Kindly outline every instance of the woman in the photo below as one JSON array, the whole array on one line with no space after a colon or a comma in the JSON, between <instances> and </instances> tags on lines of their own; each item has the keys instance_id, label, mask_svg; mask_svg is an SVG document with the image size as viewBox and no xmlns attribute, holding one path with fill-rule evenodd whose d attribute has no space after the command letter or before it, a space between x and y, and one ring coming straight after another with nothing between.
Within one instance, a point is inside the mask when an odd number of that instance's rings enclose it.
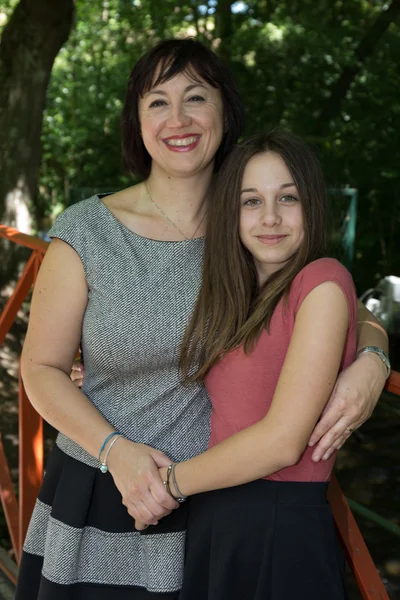
<instances>
[{"instance_id":1,"label":"woman","mask_svg":"<svg viewBox=\"0 0 400 600\"><path fill-rule=\"evenodd\" d=\"M193 499L189 511L186 564L181 600L293 600L338 600L346 598L344 568L326 492L335 457L315 464L307 441L331 394L338 373L356 358L357 298L351 276L338 261L324 257L327 203L322 174L316 159L307 146L291 134L276 131L254 137L234 149L222 167L209 205L210 215L206 241L202 283L195 310L184 338L181 356L182 371L190 382L204 379L212 404L210 449L201 455L172 467L172 478L163 467L161 474L174 497L201 494Z\"/></svg>"},{"instance_id":2,"label":"woman","mask_svg":"<svg viewBox=\"0 0 400 600\"><path fill-rule=\"evenodd\" d=\"M206 195L214 174L241 133L243 118L242 105L230 75L213 53L194 40L163 41L140 59L131 73L123 114L123 148L128 168L144 177L145 182L104 198L95 196L70 208L59 217L50 233L53 239L36 284L22 360L23 378L29 397L40 414L61 432L51 456L26 539L16 599L110 598L176 599L182 580L186 506L175 512L176 505L160 481L158 467L194 456L206 448L209 435L210 401L201 383L182 387L178 369L179 346L199 288L206 215ZM342 409L343 396L335 399L324 447L328 452L348 436L350 430L368 417L384 383L385 369L378 357L369 353L358 360L344 385L362 397L359 408L353 395ZM80 341L87 375L81 392L68 377ZM360 346L385 344L374 330L362 327ZM153 524L173 510L172 514L142 535L134 528L134 519Z\"/></svg>"}]
</instances>

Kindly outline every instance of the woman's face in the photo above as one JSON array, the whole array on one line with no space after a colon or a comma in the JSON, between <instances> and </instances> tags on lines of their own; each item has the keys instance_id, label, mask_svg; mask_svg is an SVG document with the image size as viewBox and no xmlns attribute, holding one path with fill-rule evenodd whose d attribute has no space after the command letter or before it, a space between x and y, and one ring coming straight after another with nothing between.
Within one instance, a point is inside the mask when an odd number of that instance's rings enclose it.
<instances>
[{"instance_id":1,"label":"woman's face","mask_svg":"<svg viewBox=\"0 0 400 600\"><path fill-rule=\"evenodd\" d=\"M201 172L212 165L223 136L223 104L220 91L198 77L196 80L183 73L152 88L139 101L139 115L143 142L152 159L152 170L157 166L173 176L187 177Z\"/></svg>"},{"instance_id":2,"label":"woman's face","mask_svg":"<svg viewBox=\"0 0 400 600\"><path fill-rule=\"evenodd\" d=\"M299 249L304 239L304 225L303 214L299 194L289 170L280 155L272 152L266 152L252 157L247 164L244 172L241 189L240 204L240 237L243 244L253 255L260 283L264 281L272 274L283 267L287 262Z\"/></svg>"}]
</instances>

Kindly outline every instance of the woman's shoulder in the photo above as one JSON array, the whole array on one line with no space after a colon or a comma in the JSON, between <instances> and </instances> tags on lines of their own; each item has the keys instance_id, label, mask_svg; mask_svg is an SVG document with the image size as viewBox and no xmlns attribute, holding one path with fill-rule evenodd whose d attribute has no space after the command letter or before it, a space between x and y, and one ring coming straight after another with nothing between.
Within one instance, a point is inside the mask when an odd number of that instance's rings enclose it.
<instances>
[{"instance_id":1,"label":"woman's shoulder","mask_svg":"<svg viewBox=\"0 0 400 600\"><path fill-rule=\"evenodd\" d=\"M107 209L116 215L123 213L129 213L134 214L137 210L137 206L139 202L140 194L140 189L139 184L132 186L102 197L101 200Z\"/></svg>"},{"instance_id":2,"label":"woman's shoulder","mask_svg":"<svg viewBox=\"0 0 400 600\"><path fill-rule=\"evenodd\" d=\"M95 195L73 204L68 207L57 216L48 234L51 237L57 237L56 233L62 228L75 227L79 228L86 225L96 218L96 215L100 201L99 196Z\"/></svg>"}]
</instances>

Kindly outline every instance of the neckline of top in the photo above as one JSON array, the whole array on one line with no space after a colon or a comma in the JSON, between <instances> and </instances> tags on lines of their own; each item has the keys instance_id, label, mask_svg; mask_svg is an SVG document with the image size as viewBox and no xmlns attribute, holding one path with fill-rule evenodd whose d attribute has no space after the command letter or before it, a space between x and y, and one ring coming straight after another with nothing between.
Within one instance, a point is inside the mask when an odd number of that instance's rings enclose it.
<instances>
[{"instance_id":1,"label":"neckline of top","mask_svg":"<svg viewBox=\"0 0 400 600\"><path fill-rule=\"evenodd\" d=\"M192 238L193 239L177 240L161 240L147 237L143 236L132 230L122 223L108 207L103 203L102 198L110 194L106 194L98 195L97 194L93 196L99 203L103 208L106 213L119 227L133 236L145 241L152 242L160 244L182 244L201 241L205 240L204 236Z\"/></svg>"}]
</instances>

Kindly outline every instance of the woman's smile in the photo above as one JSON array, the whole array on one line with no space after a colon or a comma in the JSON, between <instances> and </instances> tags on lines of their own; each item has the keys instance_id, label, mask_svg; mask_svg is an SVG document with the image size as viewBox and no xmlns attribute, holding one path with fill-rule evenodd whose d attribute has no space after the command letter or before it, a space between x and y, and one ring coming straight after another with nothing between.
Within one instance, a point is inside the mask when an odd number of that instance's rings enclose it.
<instances>
[{"instance_id":1,"label":"woman's smile","mask_svg":"<svg viewBox=\"0 0 400 600\"><path fill-rule=\"evenodd\" d=\"M198 146L201 136L200 134L196 134L188 133L189 134L184 134L172 136L163 139L163 141L168 148L169 149L174 152L187 152L193 150Z\"/></svg>"}]
</instances>

